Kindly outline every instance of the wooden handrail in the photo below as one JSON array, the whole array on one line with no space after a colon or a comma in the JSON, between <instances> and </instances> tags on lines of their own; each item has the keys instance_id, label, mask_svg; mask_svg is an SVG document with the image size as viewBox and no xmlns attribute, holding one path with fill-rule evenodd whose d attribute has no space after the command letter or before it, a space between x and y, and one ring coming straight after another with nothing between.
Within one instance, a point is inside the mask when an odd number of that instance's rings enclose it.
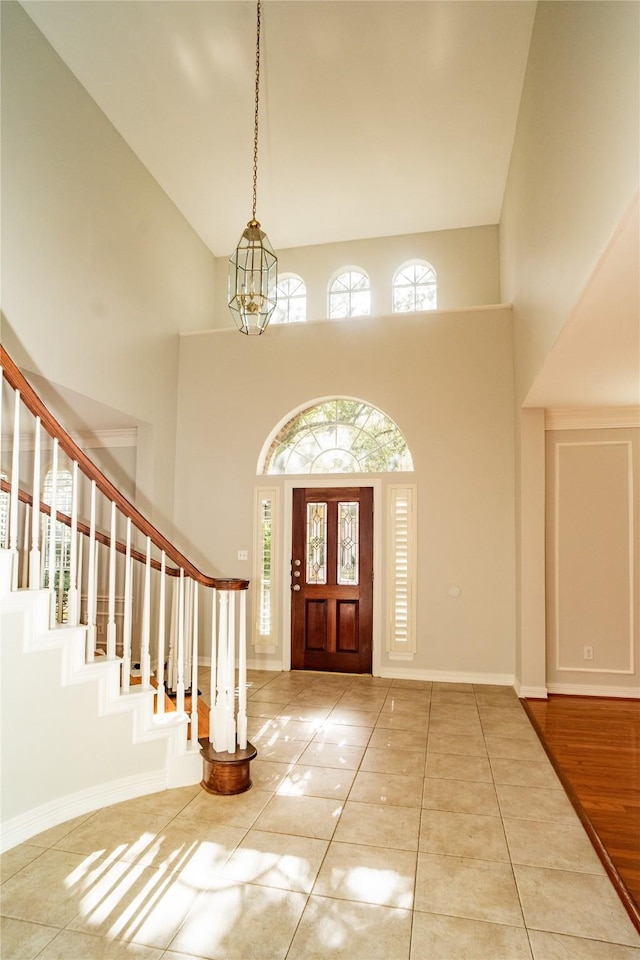
<instances>
[{"instance_id":1,"label":"wooden handrail","mask_svg":"<svg viewBox=\"0 0 640 960\"><path fill-rule=\"evenodd\" d=\"M189 576L206 587L227 590L247 590L249 585L248 580L218 578L205 575L161 533L138 510L93 463L47 408L1 344L0 346L0 361L4 377L14 390L18 390L25 405L34 416L39 417L48 434L58 441L60 447L72 460L77 462L80 470L90 481L95 481L97 489L110 501L115 503L119 511L132 522L136 529L146 537L177 566L178 571L166 571L172 575L178 575L180 567ZM111 540L103 534L96 533L96 538L99 542L109 544ZM33 504L29 495L19 490L19 499ZM57 519L64 523L71 520L63 514L57 513ZM50 508L41 502L40 511L51 514ZM11 485L2 480L2 489L11 492ZM87 534L89 529L83 524L78 523L78 529ZM135 551L137 559L147 560L144 556ZM159 570L160 564L152 560L152 565ZM122 544L117 544L118 551L122 548Z\"/></svg>"}]
</instances>

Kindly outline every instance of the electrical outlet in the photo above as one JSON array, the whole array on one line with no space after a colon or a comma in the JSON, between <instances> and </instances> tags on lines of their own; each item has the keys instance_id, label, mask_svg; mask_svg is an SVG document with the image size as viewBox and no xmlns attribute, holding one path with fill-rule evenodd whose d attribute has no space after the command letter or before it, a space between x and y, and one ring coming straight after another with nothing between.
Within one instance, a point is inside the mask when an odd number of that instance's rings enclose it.
<instances>
[{"instance_id":1,"label":"electrical outlet","mask_svg":"<svg viewBox=\"0 0 640 960\"><path fill-rule=\"evenodd\" d=\"M248 560L248 551L246 550L238 550L237 555L238 560L244 561Z\"/></svg>"},{"instance_id":2,"label":"electrical outlet","mask_svg":"<svg viewBox=\"0 0 640 960\"><path fill-rule=\"evenodd\" d=\"M583 660L593 660L593 647L589 645L585 645L583 648Z\"/></svg>"}]
</instances>

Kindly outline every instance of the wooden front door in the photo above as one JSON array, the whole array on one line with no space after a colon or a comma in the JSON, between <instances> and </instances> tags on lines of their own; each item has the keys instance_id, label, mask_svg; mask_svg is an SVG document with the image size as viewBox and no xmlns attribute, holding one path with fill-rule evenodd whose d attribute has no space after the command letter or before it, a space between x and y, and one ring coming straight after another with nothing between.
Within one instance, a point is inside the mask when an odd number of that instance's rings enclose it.
<instances>
[{"instance_id":1,"label":"wooden front door","mask_svg":"<svg viewBox=\"0 0 640 960\"><path fill-rule=\"evenodd\" d=\"M373 491L371 487L293 489L293 506L291 583L292 595L292 668L341 672L372 673L373 545Z\"/></svg>"}]
</instances>

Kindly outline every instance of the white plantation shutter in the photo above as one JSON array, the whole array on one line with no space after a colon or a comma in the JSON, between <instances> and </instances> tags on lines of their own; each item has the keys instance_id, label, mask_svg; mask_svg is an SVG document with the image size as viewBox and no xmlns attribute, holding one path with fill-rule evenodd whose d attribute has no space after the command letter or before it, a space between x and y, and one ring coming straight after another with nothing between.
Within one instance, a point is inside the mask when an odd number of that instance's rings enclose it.
<instances>
[{"instance_id":1,"label":"white plantation shutter","mask_svg":"<svg viewBox=\"0 0 640 960\"><path fill-rule=\"evenodd\" d=\"M392 659L411 659L416 652L415 609L416 540L415 502L416 492L415 485L393 486L389 488L389 527L388 534L389 554L388 559L389 581L389 625L387 649Z\"/></svg>"},{"instance_id":2,"label":"white plantation shutter","mask_svg":"<svg viewBox=\"0 0 640 960\"><path fill-rule=\"evenodd\" d=\"M254 566L253 579L255 612L253 645L267 651L274 651L276 642L277 618L277 584L275 580L275 550L279 519L279 491L274 488L256 490L254 514Z\"/></svg>"}]
</instances>

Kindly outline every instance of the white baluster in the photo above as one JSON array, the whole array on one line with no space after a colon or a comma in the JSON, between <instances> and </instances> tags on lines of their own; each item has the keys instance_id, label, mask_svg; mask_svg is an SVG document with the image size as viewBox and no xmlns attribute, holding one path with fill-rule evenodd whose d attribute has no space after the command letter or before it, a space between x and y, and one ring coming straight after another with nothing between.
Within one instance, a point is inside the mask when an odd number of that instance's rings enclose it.
<instances>
[{"instance_id":1,"label":"white baluster","mask_svg":"<svg viewBox=\"0 0 640 960\"><path fill-rule=\"evenodd\" d=\"M77 520L78 514L78 464L74 460L72 470L72 498L70 544L70 579L68 597L68 624L75 626L79 621L78 587L81 578L78 571L81 566L81 546L78 550Z\"/></svg>"},{"instance_id":2,"label":"white baluster","mask_svg":"<svg viewBox=\"0 0 640 960\"><path fill-rule=\"evenodd\" d=\"M214 736L212 741L215 752L221 752L227 749L228 692L227 687L228 673L227 669L228 641L227 629L228 619L228 591L222 590L219 595L220 609L218 637L217 680L216 678L217 689L216 704L212 711Z\"/></svg>"},{"instance_id":3,"label":"white baluster","mask_svg":"<svg viewBox=\"0 0 640 960\"><path fill-rule=\"evenodd\" d=\"M63 619L64 593L64 566L66 538L66 524L60 523L60 551L58 577L57 602L57 611L56 616L57 622L62 623Z\"/></svg>"},{"instance_id":4,"label":"white baluster","mask_svg":"<svg viewBox=\"0 0 640 960\"><path fill-rule=\"evenodd\" d=\"M132 604L132 577L131 554L131 520L127 517L126 534L125 564L124 606L123 625L123 650L121 683L123 692L130 690L131 652Z\"/></svg>"},{"instance_id":5,"label":"white baluster","mask_svg":"<svg viewBox=\"0 0 640 960\"><path fill-rule=\"evenodd\" d=\"M229 601L228 650L228 677L229 703L227 730L227 751L235 754L236 746L235 698L235 592L230 592Z\"/></svg>"},{"instance_id":6,"label":"white baluster","mask_svg":"<svg viewBox=\"0 0 640 960\"><path fill-rule=\"evenodd\" d=\"M25 503L23 539L23 547L21 563L21 569L20 582L22 587L28 587L28 581L29 549L30 527L31 507Z\"/></svg>"},{"instance_id":7,"label":"white baluster","mask_svg":"<svg viewBox=\"0 0 640 960\"><path fill-rule=\"evenodd\" d=\"M81 606L82 590L83 576L84 572L83 567L84 539L84 534L81 533L77 535L78 546L77 557L78 555L77 566L77 588L78 606L77 610L78 614L78 623L82 623L82 613Z\"/></svg>"},{"instance_id":8,"label":"white baluster","mask_svg":"<svg viewBox=\"0 0 640 960\"><path fill-rule=\"evenodd\" d=\"M52 467L51 472L52 476L50 506L51 512L48 527L48 587L50 598L50 627L55 627L55 585L56 551L57 499L58 450L58 439L54 437Z\"/></svg>"},{"instance_id":9,"label":"white baluster","mask_svg":"<svg viewBox=\"0 0 640 960\"><path fill-rule=\"evenodd\" d=\"M112 501L111 506L110 540L109 553L109 571L108 594L108 616L106 640L106 652L108 658L113 659L116 657L116 634L115 611L116 579L116 504Z\"/></svg>"},{"instance_id":10,"label":"white baluster","mask_svg":"<svg viewBox=\"0 0 640 960\"><path fill-rule=\"evenodd\" d=\"M238 706L237 727L238 747L243 750L247 748L247 725L246 700L246 591L240 591L240 600L239 638L238 673Z\"/></svg>"},{"instance_id":11,"label":"white baluster","mask_svg":"<svg viewBox=\"0 0 640 960\"><path fill-rule=\"evenodd\" d=\"M18 584L18 503L19 479L20 430L20 391L16 389L14 397L14 417L10 504L9 513L9 548L12 554L11 589L16 591Z\"/></svg>"},{"instance_id":12,"label":"white baluster","mask_svg":"<svg viewBox=\"0 0 640 960\"><path fill-rule=\"evenodd\" d=\"M176 709L178 713L184 713L185 707L184 662L184 596L185 590L184 575L184 571L181 567L180 571L178 603L178 622L177 665L176 700Z\"/></svg>"},{"instance_id":13,"label":"white baluster","mask_svg":"<svg viewBox=\"0 0 640 960\"><path fill-rule=\"evenodd\" d=\"M33 493L32 529L32 537L29 572L29 588L34 589L39 589L41 581L39 540L40 520L40 418L36 416L35 429L34 460Z\"/></svg>"},{"instance_id":14,"label":"white baluster","mask_svg":"<svg viewBox=\"0 0 640 960\"><path fill-rule=\"evenodd\" d=\"M165 602L166 558L165 551L162 551L161 556L160 584L159 595L158 626L157 667L156 671L157 685L157 713L160 717L165 711L165 683L164 679L165 645Z\"/></svg>"},{"instance_id":15,"label":"white baluster","mask_svg":"<svg viewBox=\"0 0 640 960\"><path fill-rule=\"evenodd\" d=\"M197 686L198 682L198 584L194 579L193 584L193 623L192 646L192 665L191 682L192 700L190 737L192 745L198 744L198 690Z\"/></svg>"},{"instance_id":16,"label":"white baluster","mask_svg":"<svg viewBox=\"0 0 640 960\"><path fill-rule=\"evenodd\" d=\"M151 685L150 682L150 615L151 593L151 539L147 535L146 542L146 558L144 579L142 620L140 661L143 689L149 689Z\"/></svg>"},{"instance_id":17,"label":"white baluster","mask_svg":"<svg viewBox=\"0 0 640 960\"><path fill-rule=\"evenodd\" d=\"M212 744L214 741L214 715L213 711L216 704L216 683L217 677L216 673L217 665L216 647L217 643L216 633L217 605L217 592L214 587L211 591L212 608L211 613L211 646L210 669L210 699L209 722L209 739Z\"/></svg>"},{"instance_id":18,"label":"white baluster","mask_svg":"<svg viewBox=\"0 0 640 960\"><path fill-rule=\"evenodd\" d=\"M92 480L91 487L90 518L90 527L88 561L87 590L87 662L93 662L95 655L96 633L95 615L96 607L96 549L95 532L96 496L96 482Z\"/></svg>"},{"instance_id":19,"label":"white baluster","mask_svg":"<svg viewBox=\"0 0 640 960\"><path fill-rule=\"evenodd\" d=\"M172 596L170 618L169 641L167 678L168 689L175 694L177 681L176 660L176 641L178 629L179 601L179 580L174 577L172 580Z\"/></svg>"}]
</instances>

